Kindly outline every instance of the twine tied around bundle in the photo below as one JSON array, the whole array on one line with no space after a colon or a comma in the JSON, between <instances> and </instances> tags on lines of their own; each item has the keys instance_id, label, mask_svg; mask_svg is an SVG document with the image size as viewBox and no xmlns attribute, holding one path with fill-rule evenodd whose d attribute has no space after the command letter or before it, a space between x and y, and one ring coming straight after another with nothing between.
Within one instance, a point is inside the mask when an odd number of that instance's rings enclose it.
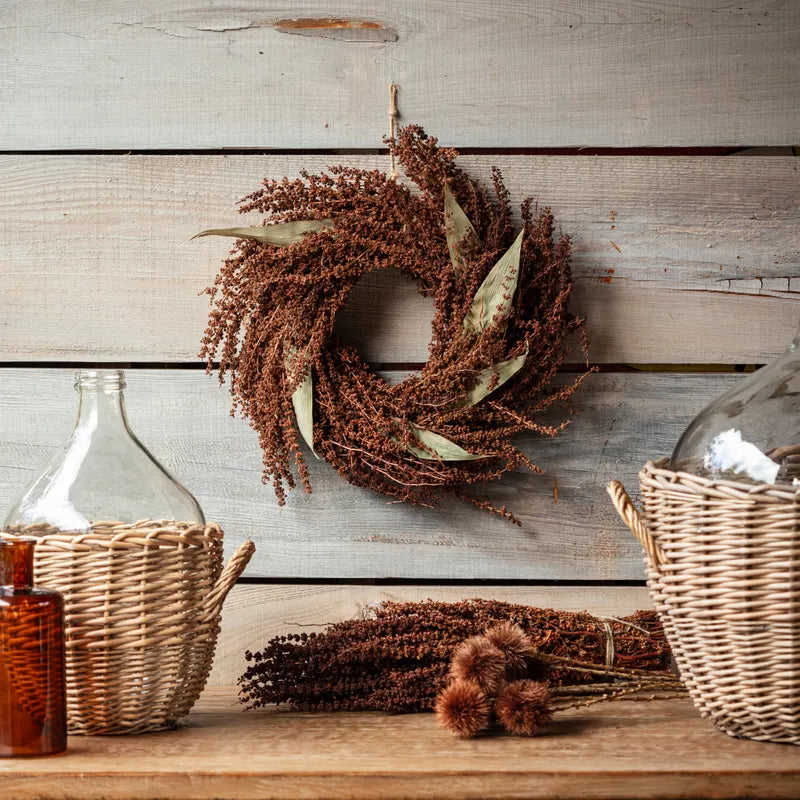
<instances>
[{"instance_id":1,"label":"twine tied around bundle","mask_svg":"<svg viewBox=\"0 0 800 800\"><path fill-rule=\"evenodd\" d=\"M651 636L651 632L644 628L633 623L616 618L616 617L593 615L602 624L606 638L606 647L605 662L606 668L611 669L614 665L616 654L615 642L613 631L610 623L615 622L627 627L635 629L647 636Z\"/></svg>"}]
</instances>

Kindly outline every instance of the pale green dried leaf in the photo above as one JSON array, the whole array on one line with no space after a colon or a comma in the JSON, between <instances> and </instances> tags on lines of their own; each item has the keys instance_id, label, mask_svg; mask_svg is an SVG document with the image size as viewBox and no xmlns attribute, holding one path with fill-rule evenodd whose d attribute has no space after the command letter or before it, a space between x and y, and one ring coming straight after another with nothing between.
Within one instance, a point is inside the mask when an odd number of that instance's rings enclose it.
<instances>
[{"instance_id":1,"label":"pale green dried leaf","mask_svg":"<svg viewBox=\"0 0 800 800\"><path fill-rule=\"evenodd\" d=\"M332 228L334 224L332 219L319 219L315 220L303 220L256 227L241 227L205 230L195 235L192 239L207 236L222 236L254 240L263 243L280 247L290 245L299 241L307 234L316 232L328 228Z\"/></svg>"},{"instance_id":2,"label":"pale green dried leaf","mask_svg":"<svg viewBox=\"0 0 800 800\"><path fill-rule=\"evenodd\" d=\"M520 233L514 242L493 267L475 294L472 305L463 322L465 329L480 333L488 327L497 314L506 315L510 310L517 287L523 232Z\"/></svg>"},{"instance_id":3,"label":"pale green dried leaf","mask_svg":"<svg viewBox=\"0 0 800 800\"><path fill-rule=\"evenodd\" d=\"M313 382L310 365L308 365L306 374L293 393L291 399L299 432L315 457L319 459L313 444ZM288 374L291 368L291 361L295 354L295 348L290 346L285 362Z\"/></svg>"},{"instance_id":4,"label":"pale green dried leaf","mask_svg":"<svg viewBox=\"0 0 800 800\"><path fill-rule=\"evenodd\" d=\"M427 460L458 461L476 460L489 457L485 455L477 455L468 452L455 443L443 436L410 423L413 434L428 450L414 446L407 446L408 450L419 458Z\"/></svg>"},{"instance_id":5,"label":"pale green dried leaf","mask_svg":"<svg viewBox=\"0 0 800 800\"><path fill-rule=\"evenodd\" d=\"M464 247L468 244L475 245L478 241L477 233L463 210L457 202L450 189L449 185L445 182L444 189L444 216L446 237L452 265L456 274L461 274L465 267Z\"/></svg>"},{"instance_id":6,"label":"pale green dried leaf","mask_svg":"<svg viewBox=\"0 0 800 800\"><path fill-rule=\"evenodd\" d=\"M524 354L504 361L480 372L473 387L467 393L463 406L474 406L505 383L523 367L527 358L527 349ZM490 389L496 375L497 377L495 385Z\"/></svg>"}]
</instances>

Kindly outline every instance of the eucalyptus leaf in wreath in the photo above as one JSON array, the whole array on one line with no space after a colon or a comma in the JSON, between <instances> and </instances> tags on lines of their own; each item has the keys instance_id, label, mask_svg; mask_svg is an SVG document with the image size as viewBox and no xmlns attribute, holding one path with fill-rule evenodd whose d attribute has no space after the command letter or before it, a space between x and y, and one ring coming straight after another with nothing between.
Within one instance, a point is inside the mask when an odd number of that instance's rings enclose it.
<instances>
[{"instance_id":1,"label":"eucalyptus leaf in wreath","mask_svg":"<svg viewBox=\"0 0 800 800\"><path fill-rule=\"evenodd\" d=\"M315 456L319 459L313 444L313 382L310 364L305 375L293 392L291 399L295 414L298 429L307 445ZM296 354L296 350L293 346L289 346L286 361L286 371L290 372L292 360Z\"/></svg>"},{"instance_id":2,"label":"eucalyptus leaf in wreath","mask_svg":"<svg viewBox=\"0 0 800 800\"><path fill-rule=\"evenodd\" d=\"M262 243L281 247L290 245L299 241L307 234L333 227L333 219L317 219L313 220L303 220L274 224L266 226L223 228L205 230L195 235L192 239L208 236L220 236L254 240Z\"/></svg>"},{"instance_id":3,"label":"eucalyptus leaf in wreath","mask_svg":"<svg viewBox=\"0 0 800 800\"><path fill-rule=\"evenodd\" d=\"M426 460L459 461L469 461L490 457L485 455L478 455L470 453L455 443L440 434L422 428L413 423L407 423L413 434L425 447L408 446L407 450L420 458Z\"/></svg>"},{"instance_id":4,"label":"eucalyptus leaf in wreath","mask_svg":"<svg viewBox=\"0 0 800 800\"><path fill-rule=\"evenodd\" d=\"M461 274L465 266L464 250L466 245L475 245L479 244L477 233L463 210L455 199L447 182L444 184L444 211L445 231L451 262L456 273Z\"/></svg>"},{"instance_id":5,"label":"eucalyptus leaf in wreath","mask_svg":"<svg viewBox=\"0 0 800 800\"><path fill-rule=\"evenodd\" d=\"M527 347L526 352L516 357L506 360L480 372L472 388L467 392L464 404L466 406L474 406L505 383L523 367L526 361L528 353Z\"/></svg>"},{"instance_id":6,"label":"eucalyptus leaf in wreath","mask_svg":"<svg viewBox=\"0 0 800 800\"><path fill-rule=\"evenodd\" d=\"M497 315L504 316L510 311L517 286L518 280L523 232L521 231L511 246L498 261L489 273L475 294L470 310L464 318L465 329L480 333L488 327Z\"/></svg>"}]
</instances>

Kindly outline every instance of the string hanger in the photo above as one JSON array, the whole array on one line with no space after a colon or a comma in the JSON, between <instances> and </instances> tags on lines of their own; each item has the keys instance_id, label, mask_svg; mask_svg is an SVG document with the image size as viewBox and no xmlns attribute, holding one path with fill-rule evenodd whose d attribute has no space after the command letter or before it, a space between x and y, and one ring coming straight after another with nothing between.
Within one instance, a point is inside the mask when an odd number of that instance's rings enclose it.
<instances>
[{"instance_id":1,"label":"string hanger","mask_svg":"<svg viewBox=\"0 0 800 800\"><path fill-rule=\"evenodd\" d=\"M389 87L390 105L389 104L390 138L395 141L396 136L396 121L398 116L398 112L396 99L397 95L397 86L392 82ZM396 161L394 151L390 148L389 154L390 158L390 169L389 178L394 181L398 180L399 174L396 168Z\"/></svg>"}]
</instances>

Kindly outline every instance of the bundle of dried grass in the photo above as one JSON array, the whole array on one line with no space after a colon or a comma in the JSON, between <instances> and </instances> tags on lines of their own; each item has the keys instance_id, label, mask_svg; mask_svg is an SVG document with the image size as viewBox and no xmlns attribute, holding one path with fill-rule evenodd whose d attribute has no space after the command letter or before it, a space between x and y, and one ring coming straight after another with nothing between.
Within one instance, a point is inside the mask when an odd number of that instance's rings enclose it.
<instances>
[{"instance_id":1,"label":"bundle of dried grass","mask_svg":"<svg viewBox=\"0 0 800 800\"><path fill-rule=\"evenodd\" d=\"M493 691L505 677L508 664L513 678L546 679L552 687L606 680L591 670L605 668L612 650L614 669L664 670L669 664L670 653L655 612L642 611L620 620L602 620L587 613L557 611L476 598L459 602L383 603L370 618L335 623L320 634L290 634L273 639L262 652L246 654L251 664L240 679L242 701L251 707L283 703L302 711L352 711L369 710L404 712L431 710L438 694L449 682L452 655L461 642L497 626L487 647L465 644L458 648L462 655L453 675ZM587 666L579 670L533 658L533 649L541 656L578 660ZM522 639L510 625L519 625L524 632ZM481 667L487 668L492 675L484 677ZM613 639L613 649L609 645L609 632Z\"/></svg>"}]
</instances>

